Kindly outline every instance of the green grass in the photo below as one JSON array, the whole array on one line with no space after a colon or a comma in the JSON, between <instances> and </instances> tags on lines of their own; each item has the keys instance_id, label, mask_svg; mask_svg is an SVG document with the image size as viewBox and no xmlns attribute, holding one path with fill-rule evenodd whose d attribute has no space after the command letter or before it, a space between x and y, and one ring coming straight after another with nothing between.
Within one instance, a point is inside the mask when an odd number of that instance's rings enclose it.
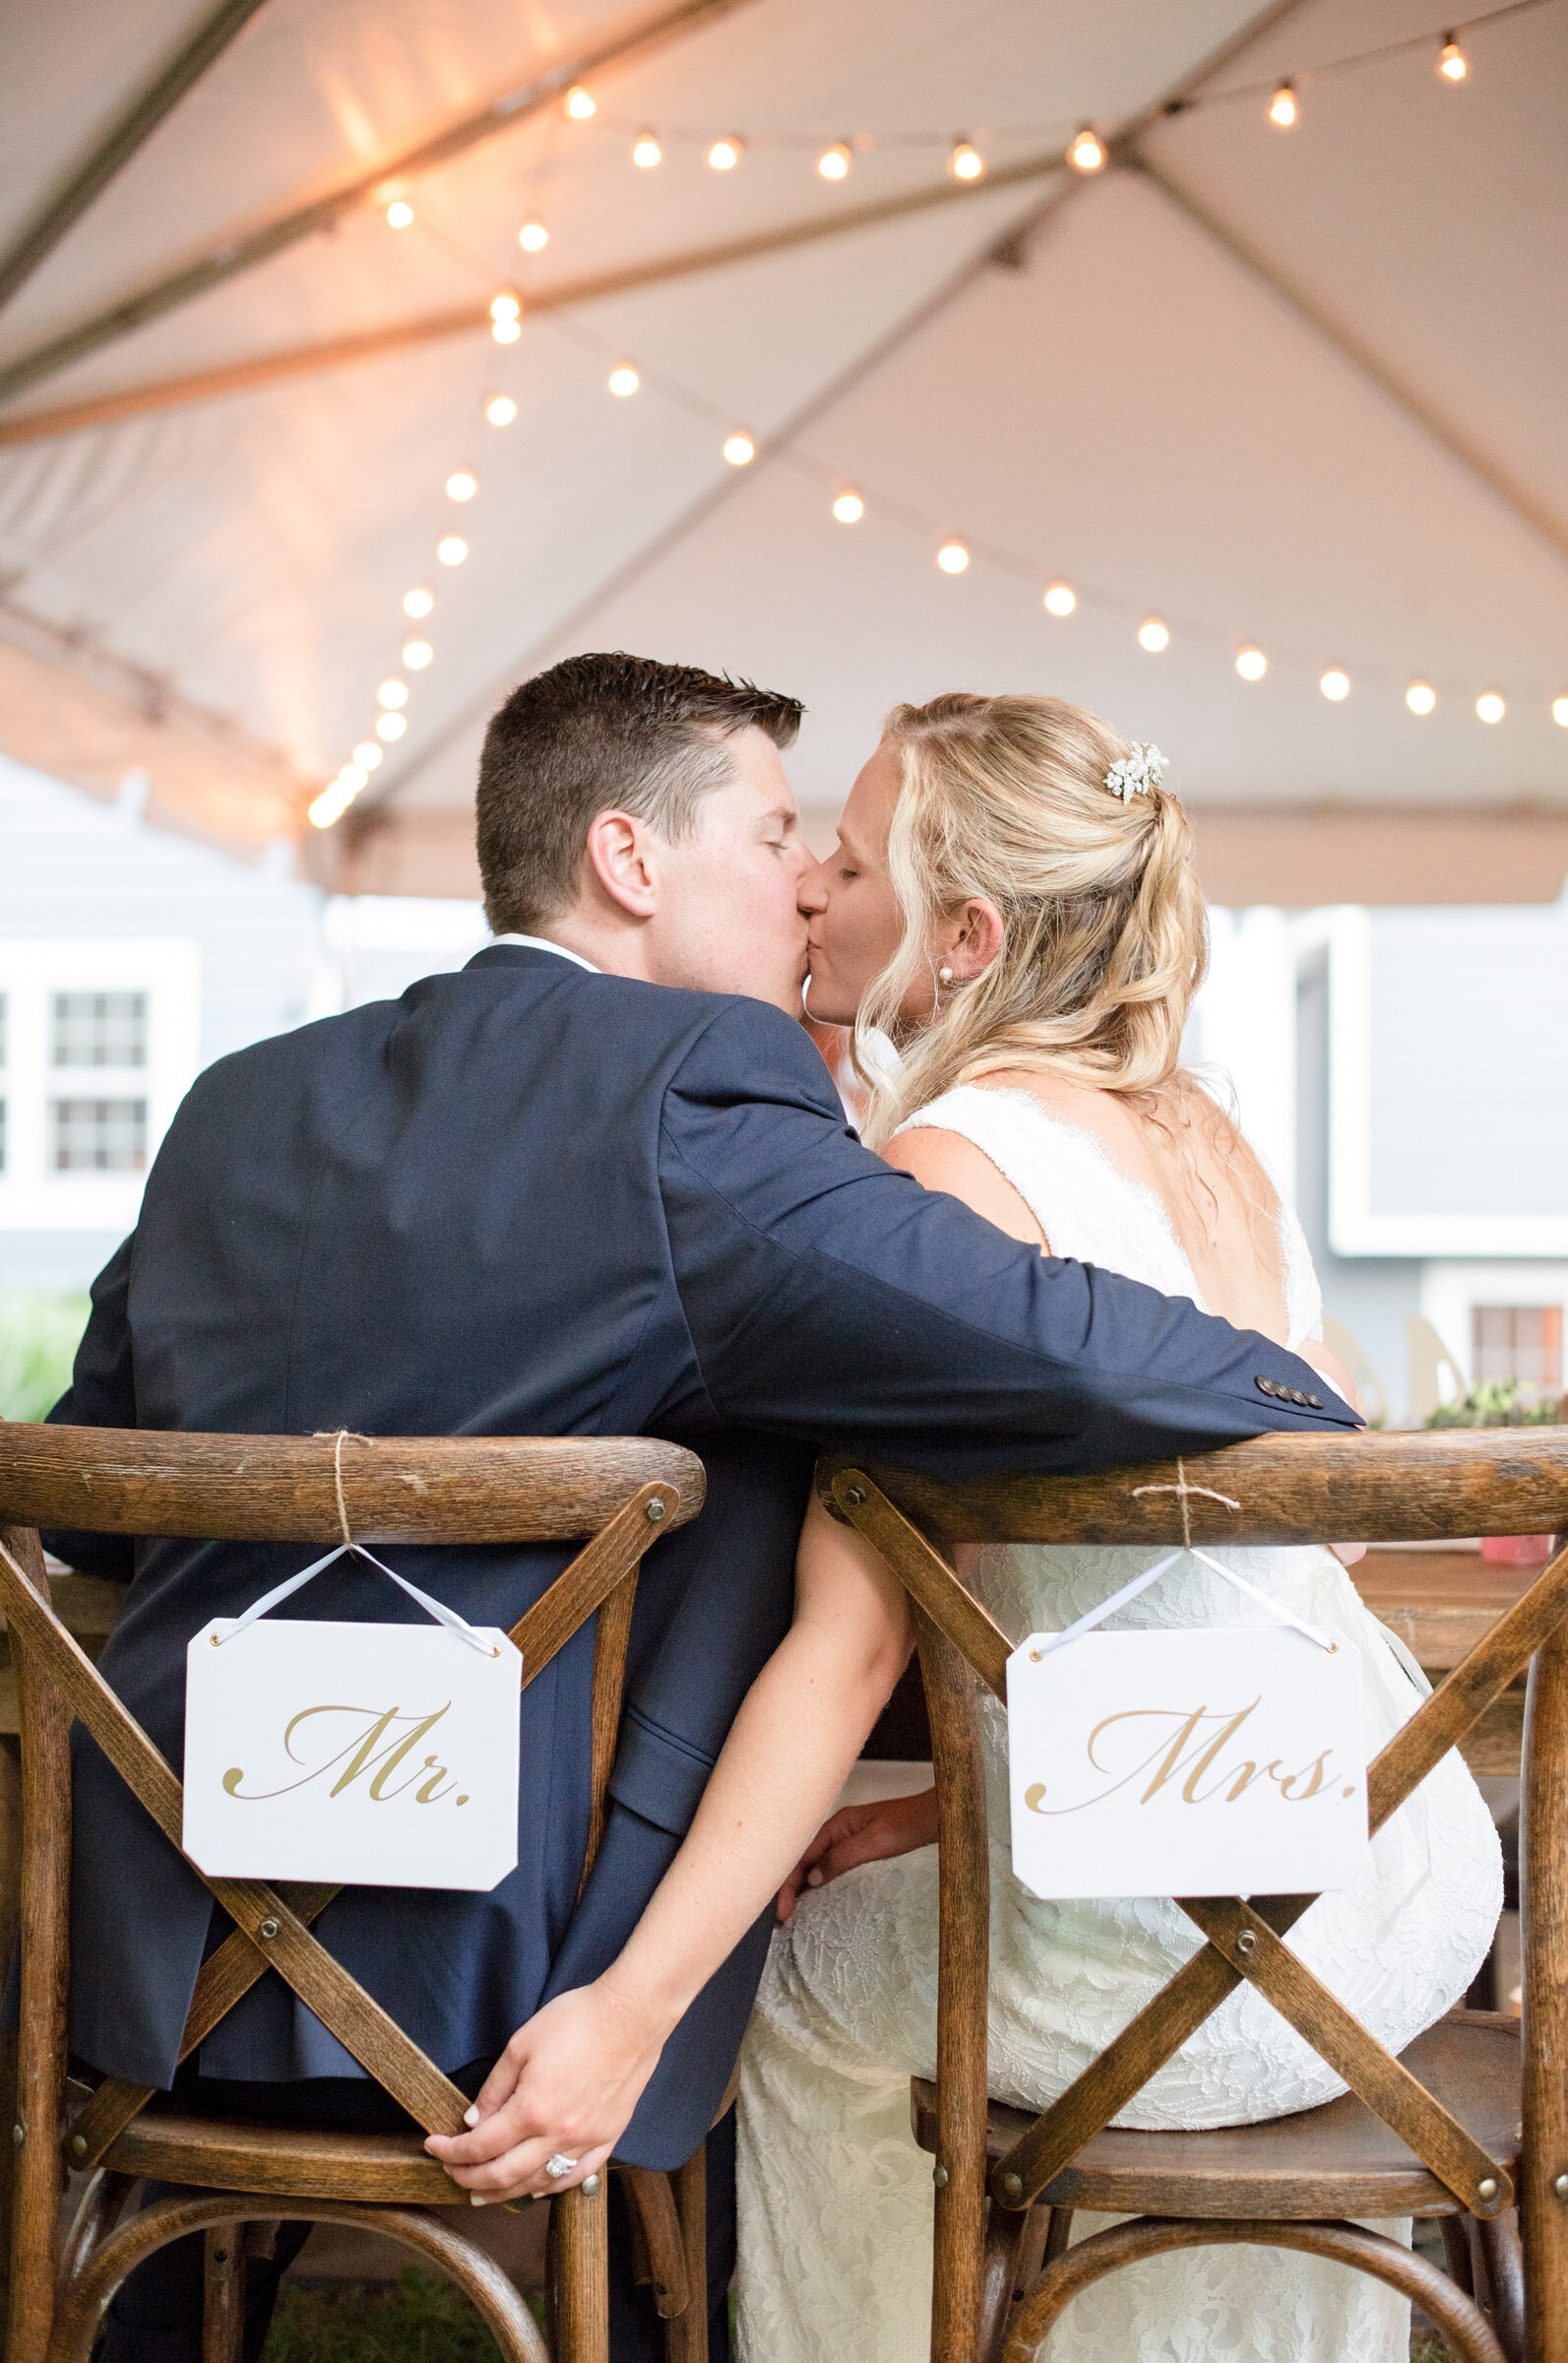
<instances>
[{"instance_id":1,"label":"green grass","mask_svg":"<svg viewBox=\"0 0 1568 2363\"><path fill-rule=\"evenodd\" d=\"M1451 2351L1435 2332L1418 2331L1412 2333L1411 2348L1411 2363L1451 2363Z\"/></svg>"},{"instance_id":2,"label":"green grass","mask_svg":"<svg viewBox=\"0 0 1568 2363\"><path fill-rule=\"evenodd\" d=\"M90 1309L88 1297L10 1292L0 1295L0 1417L15 1421L40 1421L69 1383L73 1360Z\"/></svg>"},{"instance_id":3,"label":"green grass","mask_svg":"<svg viewBox=\"0 0 1568 2363\"><path fill-rule=\"evenodd\" d=\"M473 2310L450 2282L407 2267L395 2285L351 2284L320 2288L285 2280L264 2352L264 2363L499 2363L499 2348Z\"/></svg>"}]
</instances>

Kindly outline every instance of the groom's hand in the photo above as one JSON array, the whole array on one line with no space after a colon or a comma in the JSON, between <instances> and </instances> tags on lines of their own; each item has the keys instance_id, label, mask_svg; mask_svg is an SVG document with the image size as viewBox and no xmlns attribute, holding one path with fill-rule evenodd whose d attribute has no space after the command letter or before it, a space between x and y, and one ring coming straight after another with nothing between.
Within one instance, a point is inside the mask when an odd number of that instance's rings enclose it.
<instances>
[{"instance_id":1,"label":"groom's hand","mask_svg":"<svg viewBox=\"0 0 1568 2363\"><path fill-rule=\"evenodd\" d=\"M659 2060L666 2029L654 2027L636 2000L618 1991L609 1973L586 1987L566 1992L548 2003L515 2033L484 2083L467 2119L471 2130L460 2136L430 2135L424 2144L477 2206L523 2197L559 2195L603 2168ZM544 2172L546 2161L557 2154L574 2161L571 2171L551 2177Z\"/></svg>"},{"instance_id":2,"label":"groom's hand","mask_svg":"<svg viewBox=\"0 0 1568 2363\"><path fill-rule=\"evenodd\" d=\"M935 1788L910 1796L843 1809L824 1823L779 1893L777 1908L779 1922L788 1922L802 1890L820 1887L847 1871L872 1860L886 1859L937 1841L937 1829Z\"/></svg>"}]
</instances>

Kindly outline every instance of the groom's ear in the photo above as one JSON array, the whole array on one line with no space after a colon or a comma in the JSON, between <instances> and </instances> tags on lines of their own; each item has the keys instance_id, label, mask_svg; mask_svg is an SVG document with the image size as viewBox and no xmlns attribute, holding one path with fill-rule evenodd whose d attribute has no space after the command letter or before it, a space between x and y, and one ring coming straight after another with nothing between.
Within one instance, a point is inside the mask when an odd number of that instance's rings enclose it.
<instances>
[{"instance_id":1,"label":"groom's ear","mask_svg":"<svg viewBox=\"0 0 1568 2363\"><path fill-rule=\"evenodd\" d=\"M659 905L651 837L646 822L623 811L611 810L596 814L589 828L585 849L585 865L600 891L620 909L637 919L652 919Z\"/></svg>"}]
</instances>

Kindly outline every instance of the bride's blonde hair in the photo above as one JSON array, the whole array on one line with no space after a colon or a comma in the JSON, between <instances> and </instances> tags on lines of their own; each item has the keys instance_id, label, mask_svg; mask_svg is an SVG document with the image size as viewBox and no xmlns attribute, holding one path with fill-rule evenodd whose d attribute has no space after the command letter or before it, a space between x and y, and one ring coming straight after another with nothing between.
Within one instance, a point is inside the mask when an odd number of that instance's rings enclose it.
<instances>
[{"instance_id":1,"label":"bride's blonde hair","mask_svg":"<svg viewBox=\"0 0 1568 2363\"><path fill-rule=\"evenodd\" d=\"M906 925L900 949L868 990L854 1028L854 1057L872 1097L865 1137L878 1146L909 1114L960 1082L1015 1065L1035 1066L1116 1093L1159 1095L1179 1074L1179 1050L1190 1002L1207 970L1208 933L1188 824L1177 798L1157 786L1123 800L1104 784L1111 765L1131 754L1130 742L1098 717L1058 699L1029 693L987 697L956 693L891 711L883 742L898 753L904 778L888 844L888 869ZM1003 947L988 969L972 983L941 987L928 947L935 923L972 896L994 903L1004 923ZM900 1023L900 1006L924 978L937 996L932 1021L916 1032ZM903 1066L890 1076L867 1041L875 1028L899 1043Z\"/></svg>"}]
</instances>

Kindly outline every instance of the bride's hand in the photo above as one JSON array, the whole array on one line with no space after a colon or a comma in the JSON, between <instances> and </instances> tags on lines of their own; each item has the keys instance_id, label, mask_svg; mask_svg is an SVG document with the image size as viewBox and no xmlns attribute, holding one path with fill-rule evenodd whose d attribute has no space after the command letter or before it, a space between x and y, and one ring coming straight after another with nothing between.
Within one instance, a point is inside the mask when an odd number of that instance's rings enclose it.
<instances>
[{"instance_id":1,"label":"bride's hand","mask_svg":"<svg viewBox=\"0 0 1568 2363\"><path fill-rule=\"evenodd\" d=\"M914 1795L842 1809L823 1825L780 1892L777 1908L780 1923L790 1919L802 1888L816 1888L862 1863L898 1855L937 1841L937 1820L934 1787Z\"/></svg>"},{"instance_id":2,"label":"bride's hand","mask_svg":"<svg viewBox=\"0 0 1568 2363\"><path fill-rule=\"evenodd\" d=\"M459 2136L428 2136L425 2145L476 2205L499 2203L522 2196L556 2195L601 2169L632 2114L662 2048L664 2030L655 2027L635 2000L618 1992L610 1972L587 1986L565 1992L542 2007L510 2040L468 2115L471 2130ZM574 2171L555 2179L544 2175L545 2160L558 2152L574 2160Z\"/></svg>"}]
</instances>

